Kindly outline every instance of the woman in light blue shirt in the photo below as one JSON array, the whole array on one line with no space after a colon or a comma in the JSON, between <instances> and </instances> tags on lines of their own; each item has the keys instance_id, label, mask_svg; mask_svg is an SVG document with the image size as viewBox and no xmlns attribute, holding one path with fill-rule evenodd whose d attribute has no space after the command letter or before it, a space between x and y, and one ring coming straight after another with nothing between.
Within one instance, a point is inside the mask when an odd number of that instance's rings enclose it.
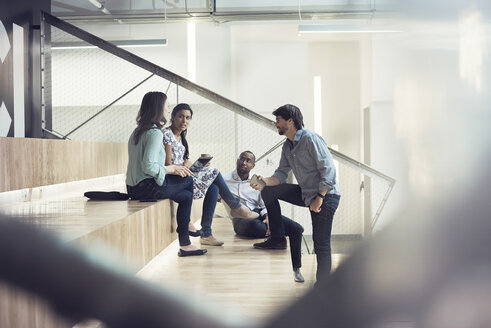
<instances>
[{"instance_id":1,"label":"woman in light blue shirt","mask_svg":"<svg viewBox=\"0 0 491 328\"><path fill-rule=\"evenodd\" d=\"M192 172L186 167L182 165L165 165L166 154L163 143L163 134L161 130L167 121L169 114L167 96L161 92L148 92L143 98L137 118L137 126L129 138L128 147L128 153L129 157L126 180L128 194L132 199L147 200L169 198L178 203L177 216L177 230L180 247L178 256L204 255L207 249L199 249L190 243L188 227L193 199L193 185Z\"/></svg>"}]
</instances>

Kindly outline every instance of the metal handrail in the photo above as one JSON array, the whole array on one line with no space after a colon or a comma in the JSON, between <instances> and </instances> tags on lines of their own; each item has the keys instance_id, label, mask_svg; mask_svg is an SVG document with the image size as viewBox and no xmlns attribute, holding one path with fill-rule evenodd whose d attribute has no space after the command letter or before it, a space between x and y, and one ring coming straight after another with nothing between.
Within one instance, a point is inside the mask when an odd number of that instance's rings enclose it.
<instances>
[{"instance_id":1,"label":"metal handrail","mask_svg":"<svg viewBox=\"0 0 491 328\"><path fill-rule=\"evenodd\" d=\"M259 124L269 129L275 130L274 122L255 112L235 102L199 85L179 75L138 56L122 48L118 47L112 43L87 32L73 25L45 12L42 12L43 20L51 25L75 36L80 39L98 47L118 57L167 80L176 84L180 87L184 88L227 109L253 120Z\"/></svg>"},{"instance_id":2,"label":"metal handrail","mask_svg":"<svg viewBox=\"0 0 491 328\"><path fill-rule=\"evenodd\" d=\"M156 75L161 77L167 80L171 83L175 83L178 87L182 87L210 101L249 119L267 128L276 132L275 122L233 101L197 84L177 74L163 68L109 42L87 32L73 25L47 13L42 12L42 16L44 21L93 45L152 73L150 77ZM329 147L329 149L334 159L370 177L377 177L388 181L390 187L377 211L375 218L372 221L372 230L392 190L396 180L371 167ZM286 138L258 157L257 161L261 160L283 144ZM72 131L64 137L74 132Z\"/></svg>"},{"instance_id":3,"label":"metal handrail","mask_svg":"<svg viewBox=\"0 0 491 328\"><path fill-rule=\"evenodd\" d=\"M283 139L272 147L272 148L267 151L262 155L255 161L256 163L260 161L268 155L278 148L283 145L283 144L286 140L287 139Z\"/></svg>"},{"instance_id":4,"label":"metal handrail","mask_svg":"<svg viewBox=\"0 0 491 328\"><path fill-rule=\"evenodd\" d=\"M98 47L116 56L126 60L150 72L201 96L227 109L237 113L258 123L271 130L276 131L275 122L231 100L201 86L185 78L163 68L109 42L87 32L75 26L47 13L43 12L44 20L48 23L89 43ZM394 179L372 168L371 167L330 148L331 153L335 159L349 166L356 168L369 176L378 176L395 183ZM269 151L258 158L262 159ZM276 148L280 146L275 145L272 151Z\"/></svg>"},{"instance_id":5,"label":"metal handrail","mask_svg":"<svg viewBox=\"0 0 491 328\"><path fill-rule=\"evenodd\" d=\"M370 177L376 177L381 178L388 181L392 186L394 185L396 180L390 176L386 175L375 169L348 156L330 147L328 148L332 155L334 159L348 166L356 169L362 173ZM283 139L272 147L262 155L257 158L256 162L261 160L278 148L287 140Z\"/></svg>"},{"instance_id":6,"label":"metal handrail","mask_svg":"<svg viewBox=\"0 0 491 328\"><path fill-rule=\"evenodd\" d=\"M396 181L395 179L378 171L373 168L350 157L338 151L328 147L334 159L340 162L349 167L351 167L364 174L372 178L380 178L388 182L389 186L373 218L369 224L372 232L388 199L391 193ZM282 145L286 140L286 138L276 144L267 151L256 160L256 163L260 161Z\"/></svg>"},{"instance_id":7,"label":"metal handrail","mask_svg":"<svg viewBox=\"0 0 491 328\"><path fill-rule=\"evenodd\" d=\"M123 94L110 103L85 121L69 132L65 135L64 134L63 139L67 139L67 137L85 125L96 117L100 114L105 111L120 100L130 93L134 90L155 75L153 74L152 74L146 78L138 83Z\"/></svg>"}]
</instances>

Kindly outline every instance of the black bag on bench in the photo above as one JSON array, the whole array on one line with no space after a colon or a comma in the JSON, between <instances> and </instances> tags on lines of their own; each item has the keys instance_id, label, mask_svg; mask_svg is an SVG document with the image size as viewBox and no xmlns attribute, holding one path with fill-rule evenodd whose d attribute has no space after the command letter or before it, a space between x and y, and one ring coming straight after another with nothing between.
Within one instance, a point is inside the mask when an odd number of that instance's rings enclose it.
<instances>
[{"instance_id":1,"label":"black bag on bench","mask_svg":"<svg viewBox=\"0 0 491 328\"><path fill-rule=\"evenodd\" d=\"M87 197L92 200L127 200L130 198L128 194L115 191L108 192L98 191L89 191L84 193L84 196Z\"/></svg>"}]
</instances>

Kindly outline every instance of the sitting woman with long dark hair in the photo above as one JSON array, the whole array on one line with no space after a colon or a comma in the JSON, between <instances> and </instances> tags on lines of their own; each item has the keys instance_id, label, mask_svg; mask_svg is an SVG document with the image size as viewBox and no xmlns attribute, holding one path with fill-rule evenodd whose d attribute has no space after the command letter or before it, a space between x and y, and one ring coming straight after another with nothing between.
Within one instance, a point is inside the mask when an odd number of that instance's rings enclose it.
<instances>
[{"instance_id":1,"label":"sitting woman with long dark hair","mask_svg":"<svg viewBox=\"0 0 491 328\"><path fill-rule=\"evenodd\" d=\"M235 198L227 186L221 174L218 169L205 166L198 172L194 173L193 177L193 186L194 199L196 199L204 197L203 209L201 223L202 229L196 233L201 235L201 244L215 246L219 246L224 243L215 238L212 234L211 226L219 193L223 201L230 207L234 217L245 218L257 218L258 214L249 210L249 209L240 203L239 199ZM187 129L192 118L193 112L191 108L188 104L181 103L174 107L171 117L171 126L163 130L166 155L166 165L182 165L188 168L193 164L189 159L189 147L186 138ZM194 227L190 225L191 230Z\"/></svg>"},{"instance_id":2,"label":"sitting woman with long dark hair","mask_svg":"<svg viewBox=\"0 0 491 328\"><path fill-rule=\"evenodd\" d=\"M126 179L128 195L133 199L145 200L154 199L170 199L178 203L177 216L177 230L180 248L178 252L178 256L204 255L207 249L199 249L190 243L188 227L193 199L193 185L192 172L184 165L166 165L166 153L162 143L163 137L162 128L167 121L169 113L167 97L163 92L149 92L143 97L137 118L137 126L129 138L128 147L128 154L129 158Z\"/></svg>"}]
</instances>

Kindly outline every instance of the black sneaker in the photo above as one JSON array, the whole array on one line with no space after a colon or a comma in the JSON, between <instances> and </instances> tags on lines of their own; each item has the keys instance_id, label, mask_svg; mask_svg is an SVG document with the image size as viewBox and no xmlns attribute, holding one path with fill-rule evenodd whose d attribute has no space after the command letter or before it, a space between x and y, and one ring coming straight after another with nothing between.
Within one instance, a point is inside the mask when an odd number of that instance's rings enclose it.
<instances>
[{"instance_id":1,"label":"black sneaker","mask_svg":"<svg viewBox=\"0 0 491 328\"><path fill-rule=\"evenodd\" d=\"M265 249L286 249L287 246L285 237L277 238L269 237L269 238L264 241L265 242L257 243L253 244L254 248Z\"/></svg>"}]
</instances>

